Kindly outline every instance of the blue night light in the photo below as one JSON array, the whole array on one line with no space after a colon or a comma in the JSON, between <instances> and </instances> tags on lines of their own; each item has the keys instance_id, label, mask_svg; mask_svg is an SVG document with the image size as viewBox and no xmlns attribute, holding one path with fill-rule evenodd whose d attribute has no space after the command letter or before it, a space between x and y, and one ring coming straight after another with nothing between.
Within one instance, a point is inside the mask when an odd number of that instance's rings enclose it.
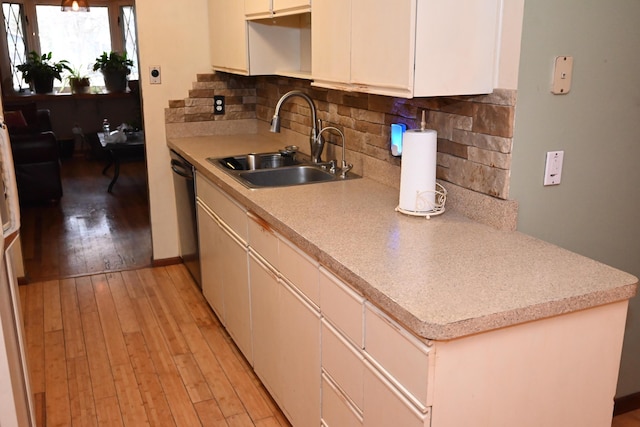
<instances>
[{"instance_id":1,"label":"blue night light","mask_svg":"<svg viewBox=\"0 0 640 427\"><path fill-rule=\"evenodd\" d=\"M391 154L396 157L401 156L402 152L402 147L403 133L406 131L407 127L405 124L391 124Z\"/></svg>"}]
</instances>

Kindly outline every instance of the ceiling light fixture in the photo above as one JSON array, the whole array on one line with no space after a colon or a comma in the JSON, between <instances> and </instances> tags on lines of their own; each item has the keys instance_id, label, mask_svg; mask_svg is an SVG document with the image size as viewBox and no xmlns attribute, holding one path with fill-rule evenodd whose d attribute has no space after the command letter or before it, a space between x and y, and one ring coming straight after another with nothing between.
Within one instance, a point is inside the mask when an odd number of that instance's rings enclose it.
<instances>
[{"instance_id":1,"label":"ceiling light fixture","mask_svg":"<svg viewBox=\"0 0 640 427\"><path fill-rule=\"evenodd\" d=\"M89 5L88 0L62 0L61 5L61 10L64 12L68 11L79 12L89 12L90 8Z\"/></svg>"}]
</instances>

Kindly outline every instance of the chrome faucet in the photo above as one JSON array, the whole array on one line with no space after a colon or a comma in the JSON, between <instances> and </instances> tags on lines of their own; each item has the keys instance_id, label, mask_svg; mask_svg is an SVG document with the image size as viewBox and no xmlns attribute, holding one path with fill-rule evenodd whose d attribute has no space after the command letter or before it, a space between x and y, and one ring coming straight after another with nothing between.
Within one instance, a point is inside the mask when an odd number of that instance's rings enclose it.
<instances>
[{"instance_id":1,"label":"chrome faucet","mask_svg":"<svg viewBox=\"0 0 640 427\"><path fill-rule=\"evenodd\" d=\"M280 133L280 119L279 114L282 104L291 97L298 96L306 100L311 111L312 126L310 136L311 161L314 163L322 163L321 157L324 146L324 142L320 136L318 129L320 126L317 117L316 107L315 106L312 99L302 91L295 90L285 93L279 100L275 108L275 112L271 122L270 131L276 133Z\"/></svg>"},{"instance_id":2,"label":"chrome faucet","mask_svg":"<svg viewBox=\"0 0 640 427\"><path fill-rule=\"evenodd\" d=\"M345 157L345 137L343 132L339 129L335 127L329 126L319 130L317 138L320 138L322 133L326 131L330 131L331 130L337 132L341 136L342 140L342 153L341 172L340 177L345 180L347 172L353 168L353 164L347 164ZM330 173L336 173L335 166L335 159L330 161L331 166Z\"/></svg>"}]
</instances>

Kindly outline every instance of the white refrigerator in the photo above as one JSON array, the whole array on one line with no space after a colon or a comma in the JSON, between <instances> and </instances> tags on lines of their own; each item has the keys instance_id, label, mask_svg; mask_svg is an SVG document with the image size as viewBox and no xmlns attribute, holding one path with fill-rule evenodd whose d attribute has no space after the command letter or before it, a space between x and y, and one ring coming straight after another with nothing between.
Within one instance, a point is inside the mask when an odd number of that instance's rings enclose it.
<instances>
[{"instance_id":1,"label":"white refrigerator","mask_svg":"<svg viewBox=\"0 0 640 427\"><path fill-rule=\"evenodd\" d=\"M0 264L0 427L9 427L35 426L35 420L33 404L33 396L31 392L25 352L25 341L22 315L16 275L14 271L9 250L18 238L20 227L20 214L10 141L3 117L0 97L0 168L1 172L0 189L0 216L3 230L2 237L2 260Z\"/></svg>"}]
</instances>

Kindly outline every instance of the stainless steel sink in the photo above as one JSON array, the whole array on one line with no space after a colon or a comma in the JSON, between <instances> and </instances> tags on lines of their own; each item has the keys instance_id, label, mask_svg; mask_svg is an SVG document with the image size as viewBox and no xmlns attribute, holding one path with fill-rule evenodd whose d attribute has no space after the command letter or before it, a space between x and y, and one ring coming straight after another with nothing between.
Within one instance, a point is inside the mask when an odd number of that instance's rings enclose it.
<instances>
[{"instance_id":1,"label":"stainless steel sink","mask_svg":"<svg viewBox=\"0 0 640 427\"><path fill-rule=\"evenodd\" d=\"M276 168L301 164L303 161L299 159L299 155L294 151L283 151L281 152L254 153L232 156L221 158L207 158L210 162L227 169L236 171L260 169L267 169Z\"/></svg>"},{"instance_id":2,"label":"stainless steel sink","mask_svg":"<svg viewBox=\"0 0 640 427\"><path fill-rule=\"evenodd\" d=\"M247 187L252 189L261 188L293 186L358 178L358 176L350 173L346 178L341 178L339 169L335 172L331 171L326 163L322 165L310 163L306 158L295 155L276 153L252 153L248 155L242 155L220 158L208 158L207 160Z\"/></svg>"},{"instance_id":3,"label":"stainless steel sink","mask_svg":"<svg viewBox=\"0 0 640 427\"><path fill-rule=\"evenodd\" d=\"M271 169L266 169L242 172L238 174L239 179L246 181L254 187L276 187L297 185L328 181L332 181L336 179L335 175L318 167L305 165L294 166Z\"/></svg>"}]
</instances>

